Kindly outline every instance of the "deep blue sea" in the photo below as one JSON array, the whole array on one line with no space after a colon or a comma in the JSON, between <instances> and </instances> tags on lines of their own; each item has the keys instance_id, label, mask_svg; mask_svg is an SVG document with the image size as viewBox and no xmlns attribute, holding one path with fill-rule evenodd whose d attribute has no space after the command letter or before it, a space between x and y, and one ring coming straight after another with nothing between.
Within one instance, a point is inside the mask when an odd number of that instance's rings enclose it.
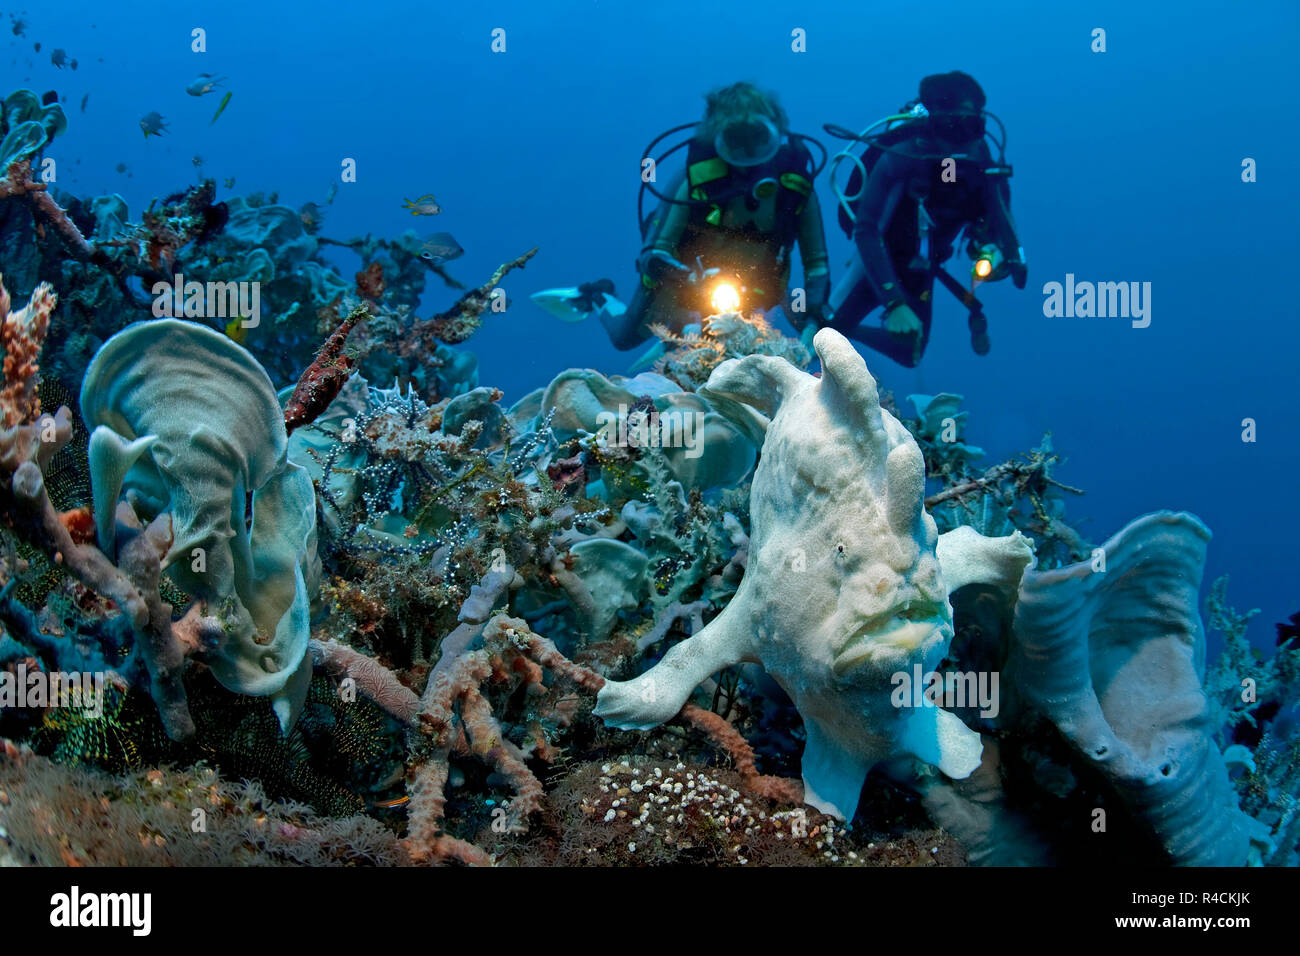
<instances>
[{"instance_id":1,"label":"deep blue sea","mask_svg":"<svg viewBox=\"0 0 1300 956\"><path fill-rule=\"evenodd\" d=\"M84 197L118 191L135 219L147 204L196 181L195 154L218 181L235 176L234 194L276 190L287 205L323 201L346 156L357 160L358 182L340 185L321 232L331 238L451 230L467 251L449 269L470 286L483 281L499 263L540 245L535 260L503 283L514 304L467 343L481 361L481 380L518 397L572 365L621 373L635 354L613 351L597 324L561 324L528 301L528 292L605 276L630 293L640 243L634 215L642 147L664 128L698 119L706 90L747 78L778 93L795 129L820 136L823 122L860 129L913 97L921 75L960 68L977 77L1009 132L1013 209L1029 265L1029 285L983 287L994 349L984 358L971 353L962 308L941 293L928 353L917 371L868 354L869 369L895 394L948 391L965 395L970 441L986 448L988 465L1037 444L1046 430L1067 460L1057 476L1088 491L1069 506L1072 523L1099 544L1132 518L1155 509L1191 510L1213 529L1206 580L1231 573L1230 600L1239 608L1261 607L1251 637L1271 647L1274 623L1300 608L1297 367L1300 357L1298 186L1300 5L1294 3L1002 3L684 2L298 3L234 0L218 3L31 1L1 5L0 54L6 88L56 89L66 100L72 126L49 153L59 161L58 187ZM1045 318L1043 283L1086 280L1151 282L1151 324L1140 330L1124 319ZM233 100L219 122L209 122L220 96L190 97L184 89L200 71L224 75ZM835 278L852 252L831 216L833 199L825 176L819 181ZM444 210L436 220L413 219L399 204L423 193L435 193ZM163 137L143 138L138 120L156 109L171 127ZM448 306L456 293L431 286L423 303L428 314ZM76 72L50 63L55 47L80 61ZM207 53L191 52L192 29L206 29ZM790 49L795 29L806 31L806 53ZM1256 161L1257 182L1241 181L1246 158ZM1246 418L1256 421L1257 442L1241 441ZM505 29L506 51L490 49L495 28ZM1091 50L1096 28L1106 30L1106 52ZM24 37L10 32L14 14L28 22Z\"/></svg>"}]
</instances>

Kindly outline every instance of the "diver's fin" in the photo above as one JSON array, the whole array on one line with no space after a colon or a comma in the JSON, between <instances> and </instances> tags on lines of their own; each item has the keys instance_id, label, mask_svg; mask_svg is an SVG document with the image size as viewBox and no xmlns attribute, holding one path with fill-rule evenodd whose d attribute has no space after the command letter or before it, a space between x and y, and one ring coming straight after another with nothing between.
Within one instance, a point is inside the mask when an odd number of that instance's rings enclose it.
<instances>
[{"instance_id":1,"label":"diver's fin","mask_svg":"<svg viewBox=\"0 0 1300 956\"><path fill-rule=\"evenodd\" d=\"M661 341L656 341L652 346L639 356L629 369L629 374L635 374L652 368L656 362L667 354L665 344Z\"/></svg>"},{"instance_id":2,"label":"diver's fin","mask_svg":"<svg viewBox=\"0 0 1300 956\"><path fill-rule=\"evenodd\" d=\"M596 312L604 312L613 317L617 317L623 315L627 310L627 306L622 302L609 293L603 293L603 304L597 307Z\"/></svg>"},{"instance_id":3,"label":"diver's fin","mask_svg":"<svg viewBox=\"0 0 1300 956\"><path fill-rule=\"evenodd\" d=\"M530 294L531 300L547 312L565 322L580 322L590 317L592 313L582 309L581 301L582 293L575 287L549 289Z\"/></svg>"},{"instance_id":4,"label":"diver's fin","mask_svg":"<svg viewBox=\"0 0 1300 956\"><path fill-rule=\"evenodd\" d=\"M601 292L602 304L593 308L587 308L592 299L580 287L564 287L545 290L531 294L530 298L541 308L563 321L573 323L585 321L596 313L604 312L614 318L626 313L627 306L607 292Z\"/></svg>"}]
</instances>

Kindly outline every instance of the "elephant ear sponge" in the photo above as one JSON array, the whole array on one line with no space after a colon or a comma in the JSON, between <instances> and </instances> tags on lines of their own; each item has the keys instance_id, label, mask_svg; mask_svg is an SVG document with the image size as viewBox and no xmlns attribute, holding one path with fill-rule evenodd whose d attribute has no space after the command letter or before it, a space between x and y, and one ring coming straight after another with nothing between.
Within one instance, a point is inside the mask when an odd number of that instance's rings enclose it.
<instances>
[{"instance_id":1,"label":"elephant ear sponge","mask_svg":"<svg viewBox=\"0 0 1300 956\"><path fill-rule=\"evenodd\" d=\"M236 693L270 697L283 727L290 726L302 704L310 680L308 586L315 560L315 496L308 474L286 458L287 440L280 406L268 375L248 352L225 336L195 323L169 319L136 323L110 338L94 356L82 384L82 416L91 431L89 450L94 510L100 546L110 557L116 553L116 508L124 495L146 520L165 513L171 517L172 545L161 562L173 581L223 620L223 640L206 658L219 682Z\"/></svg>"},{"instance_id":2,"label":"elephant ear sponge","mask_svg":"<svg viewBox=\"0 0 1300 956\"><path fill-rule=\"evenodd\" d=\"M751 356L719 365L701 393L742 427L763 433L762 455L751 487L752 546L745 575L731 604L699 634L673 648L655 668L629 683L608 682L599 694L596 712L617 726L647 727L672 717L703 678L741 660L758 660L793 699L808 735L802 766L806 801L831 815L852 818L866 774L876 763L908 753L960 778L980 765L981 741L957 717L927 702L919 706L895 693L898 676L934 670L942 659L953 634L946 570L949 561L960 584L982 581L1014 590L1033 555L1023 535L990 540L974 533L940 537L923 504L925 474L922 453L909 432L880 403L876 384L860 355L842 335L825 328L813 341L824 372L819 380L778 357Z\"/></svg>"}]
</instances>

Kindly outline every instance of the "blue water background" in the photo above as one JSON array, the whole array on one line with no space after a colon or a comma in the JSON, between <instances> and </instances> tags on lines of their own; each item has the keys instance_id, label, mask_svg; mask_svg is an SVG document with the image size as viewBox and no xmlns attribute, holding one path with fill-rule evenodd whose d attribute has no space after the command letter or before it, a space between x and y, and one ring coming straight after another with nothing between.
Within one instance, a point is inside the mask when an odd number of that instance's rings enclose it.
<instances>
[{"instance_id":1,"label":"blue water background","mask_svg":"<svg viewBox=\"0 0 1300 956\"><path fill-rule=\"evenodd\" d=\"M121 192L135 217L149 202L196 180L191 156L202 154L208 175L237 178L234 193L278 190L283 203L322 202L345 156L358 160L359 182L341 185L322 232L331 237L449 229L467 250L451 271L473 286L501 262L539 244L537 259L504 282L514 304L472 339L484 383L503 387L511 401L570 365L622 372L630 356L613 351L597 326L560 324L529 303L527 292L606 275L627 291L639 243L633 218L641 149L661 129L698 117L706 89L745 78L778 91L796 129L819 135L824 121L860 128L913 96L920 75L959 68L975 74L1010 131L1014 210L1030 267L1029 288L984 287L994 351L982 359L970 351L962 310L942 293L925 366L913 372L868 355L870 369L895 394L948 391L965 394L972 441L988 450L987 464L1034 446L1048 429L1067 460L1058 477L1088 491L1068 512L1083 533L1100 542L1138 514L1163 508L1193 511L1213 529L1206 580L1231 572L1233 604L1264 609L1251 633L1257 644L1272 645L1272 623L1300 608L1296 553L1300 416L1295 398L1300 335L1295 265L1300 247L1296 175L1300 8L1293 2L1144 4L737 2L270 3L29 2L27 36L12 36L8 3L0 39L4 88L55 89L67 97L72 129L56 142L60 186L81 195ZM1045 319L1041 286L1070 272L1083 279L1152 282L1152 325L1136 330L1124 319ZM217 124L209 124L220 94L194 99L183 88L201 71L227 75L233 101ZM819 182L836 275L852 251L831 218L832 196L825 177ZM446 211L434 219L415 219L399 208L401 199L434 192ZM137 121L155 109L171 124L167 136L144 140ZM455 293L430 285L424 315L448 306ZM79 71L55 70L48 55L58 46L79 60ZM190 29L207 29L208 53L190 52ZM1258 161L1258 183L1240 181L1245 156ZM1107 53L1089 50L1096 27L1107 30ZM807 53L790 51L795 27L807 31ZM1257 421L1258 442L1240 440L1244 418ZM506 53L489 50L496 27L506 29Z\"/></svg>"}]
</instances>

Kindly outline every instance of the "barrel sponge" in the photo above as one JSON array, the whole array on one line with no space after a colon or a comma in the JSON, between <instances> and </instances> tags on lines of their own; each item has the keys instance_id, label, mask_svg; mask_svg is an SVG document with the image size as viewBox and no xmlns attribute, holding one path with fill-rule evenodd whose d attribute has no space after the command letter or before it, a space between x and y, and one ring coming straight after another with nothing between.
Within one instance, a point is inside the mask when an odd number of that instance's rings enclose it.
<instances>
[{"instance_id":1,"label":"barrel sponge","mask_svg":"<svg viewBox=\"0 0 1300 956\"><path fill-rule=\"evenodd\" d=\"M1008 682L1026 708L1051 721L1084 762L1102 775L1134 814L1147 821L1173 862L1188 865L1242 865L1246 862L1252 830L1250 819L1240 811L1222 756L1212 738L1208 702L1202 686L1206 639L1198 609L1198 596L1210 533L1195 515L1163 511L1137 518L1108 540L1090 560L1055 570L1026 574L1014 611L1014 637L1006 669Z\"/></svg>"}]
</instances>

